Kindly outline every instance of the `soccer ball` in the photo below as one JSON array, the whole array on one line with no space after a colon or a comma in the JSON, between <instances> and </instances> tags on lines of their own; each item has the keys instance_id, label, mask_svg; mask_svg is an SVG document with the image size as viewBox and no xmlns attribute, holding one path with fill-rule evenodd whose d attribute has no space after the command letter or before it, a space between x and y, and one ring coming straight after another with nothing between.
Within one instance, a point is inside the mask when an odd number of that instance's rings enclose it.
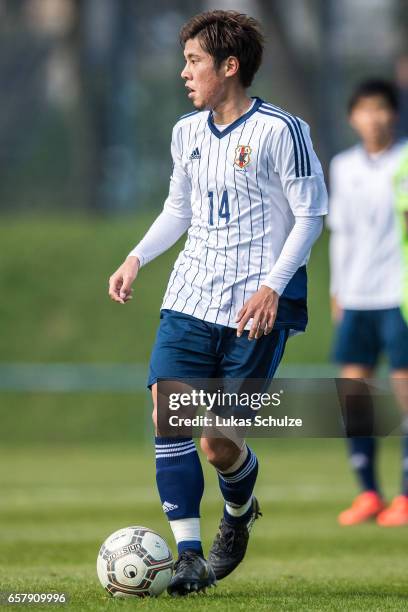
<instances>
[{"instance_id":1,"label":"soccer ball","mask_svg":"<svg viewBox=\"0 0 408 612\"><path fill-rule=\"evenodd\" d=\"M139 526L131 526L119 530L110 535L101 546L97 560L97 574L102 585L113 597L135 597L158 596L166 589L172 577L173 557L168 545L162 537L147 527Z\"/></svg>"}]
</instances>

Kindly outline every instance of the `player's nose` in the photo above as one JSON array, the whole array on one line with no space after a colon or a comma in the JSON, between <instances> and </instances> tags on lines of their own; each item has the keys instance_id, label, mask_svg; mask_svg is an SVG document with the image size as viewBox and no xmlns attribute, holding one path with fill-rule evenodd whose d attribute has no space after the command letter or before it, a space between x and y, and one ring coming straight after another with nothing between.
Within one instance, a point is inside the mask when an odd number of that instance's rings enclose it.
<instances>
[{"instance_id":1,"label":"player's nose","mask_svg":"<svg viewBox=\"0 0 408 612\"><path fill-rule=\"evenodd\" d=\"M181 77L183 80L187 80L190 75L187 69L187 65L186 65L181 72Z\"/></svg>"}]
</instances>

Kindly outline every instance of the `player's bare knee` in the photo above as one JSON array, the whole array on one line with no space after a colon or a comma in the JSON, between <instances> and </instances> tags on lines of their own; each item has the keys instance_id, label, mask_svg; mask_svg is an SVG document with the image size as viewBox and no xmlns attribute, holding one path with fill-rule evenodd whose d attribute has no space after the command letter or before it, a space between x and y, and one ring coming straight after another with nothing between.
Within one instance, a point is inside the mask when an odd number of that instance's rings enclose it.
<instances>
[{"instance_id":1,"label":"player's bare knee","mask_svg":"<svg viewBox=\"0 0 408 612\"><path fill-rule=\"evenodd\" d=\"M205 454L209 463L210 463L216 468L221 470L228 469L232 463L236 460L236 455L239 454L239 448L229 440L227 440L220 438L202 438L200 442L201 449Z\"/></svg>"}]
</instances>

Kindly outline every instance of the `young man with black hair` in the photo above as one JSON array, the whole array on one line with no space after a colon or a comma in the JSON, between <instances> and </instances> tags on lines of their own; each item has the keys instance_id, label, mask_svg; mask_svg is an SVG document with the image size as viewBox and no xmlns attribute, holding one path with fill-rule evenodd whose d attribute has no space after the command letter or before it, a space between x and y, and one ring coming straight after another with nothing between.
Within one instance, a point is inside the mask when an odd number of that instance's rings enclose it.
<instances>
[{"instance_id":1,"label":"young man with black hair","mask_svg":"<svg viewBox=\"0 0 408 612\"><path fill-rule=\"evenodd\" d=\"M327 196L320 164L314 152L306 122L256 97L249 98L247 91L262 61L263 39L258 23L248 16L232 11L212 11L194 16L181 30L180 38L184 51L185 65L181 73L188 95L196 110L180 118L174 126L171 148L174 165L164 209L145 236L111 278L109 292L112 299L123 304L131 297L131 287L140 267L173 245L184 232L188 231L186 243L175 263L161 309L161 321L151 359L149 381L156 413L158 379L271 379L281 359L290 332L305 330L307 320L306 295L306 265L312 245L322 230L322 215L327 214ZM156 438L157 483L162 503L176 540L179 554L169 592L184 595L210 586L233 571L245 555L251 526L259 514L259 505L253 494L258 468L256 454L243 442L239 445L227 438L201 438L201 449L217 472L225 509L219 532L209 553L209 563L204 559L200 533L199 511L204 485L202 467L192 438L161 438Z\"/></svg>"},{"instance_id":2,"label":"young man with black hair","mask_svg":"<svg viewBox=\"0 0 408 612\"><path fill-rule=\"evenodd\" d=\"M334 351L335 360L341 365L341 377L349 379L368 379L373 377L380 354L384 352L388 358L397 393L404 409L404 383L408 378L408 327L401 311L403 299L403 270L402 243L397 215L395 177L402 160L406 143L395 139L395 128L398 115L398 98L395 86L388 81L373 79L361 83L352 94L348 109L350 124L360 138L360 143L336 156L331 162L330 177L331 188L329 224L332 233L330 242L332 315L338 325ZM353 525L374 519L382 526L408 525L408 437L402 437L403 471L401 492L387 509L380 490L375 465L377 442L373 436L349 438L350 461L359 479L362 492L338 518L340 525Z\"/></svg>"}]
</instances>

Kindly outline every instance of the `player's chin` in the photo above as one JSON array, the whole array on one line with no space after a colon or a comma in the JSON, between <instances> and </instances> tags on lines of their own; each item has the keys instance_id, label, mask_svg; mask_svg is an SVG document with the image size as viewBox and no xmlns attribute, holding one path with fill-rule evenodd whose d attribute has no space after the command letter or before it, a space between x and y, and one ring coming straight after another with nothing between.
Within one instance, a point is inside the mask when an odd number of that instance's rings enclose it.
<instances>
[{"instance_id":1,"label":"player's chin","mask_svg":"<svg viewBox=\"0 0 408 612\"><path fill-rule=\"evenodd\" d=\"M193 93L189 95L190 100L195 108L198 110L203 110L206 108L205 101L195 92L191 92Z\"/></svg>"},{"instance_id":2,"label":"player's chin","mask_svg":"<svg viewBox=\"0 0 408 612\"><path fill-rule=\"evenodd\" d=\"M198 98L192 100L193 104L194 107L198 110L204 110L206 107L204 102Z\"/></svg>"}]
</instances>

